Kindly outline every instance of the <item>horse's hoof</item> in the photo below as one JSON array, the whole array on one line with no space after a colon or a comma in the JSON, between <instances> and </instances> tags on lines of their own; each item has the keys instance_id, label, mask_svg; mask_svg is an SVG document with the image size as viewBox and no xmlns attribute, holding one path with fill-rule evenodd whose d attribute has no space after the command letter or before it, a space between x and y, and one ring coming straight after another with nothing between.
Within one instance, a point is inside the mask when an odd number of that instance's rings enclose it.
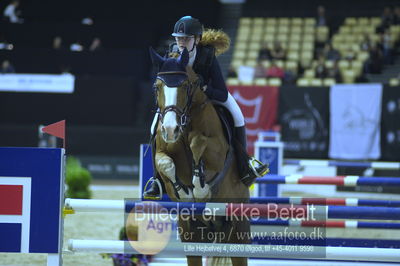
<instances>
[{"instance_id":1,"label":"horse's hoof","mask_svg":"<svg viewBox=\"0 0 400 266\"><path fill-rule=\"evenodd\" d=\"M201 183L202 183L199 176L195 175L194 174L192 181L193 186L194 184L193 193L195 199L202 199L209 198L210 190L209 185L205 183L204 182L204 186L202 188Z\"/></svg>"},{"instance_id":2,"label":"horse's hoof","mask_svg":"<svg viewBox=\"0 0 400 266\"><path fill-rule=\"evenodd\" d=\"M194 197L193 196L192 190L189 188L188 187L188 191L187 193L182 189L181 188L178 192L179 198L181 200L186 200L188 199L193 200Z\"/></svg>"},{"instance_id":3,"label":"horse's hoof","mask_svg":"<svg viewBox=\"0 0 400 266\"><path fill-rule=\"evenodd\" d=\"M208 184L205 184L204 188L196 188L196 186L193 190L193 194L195 199L205 199L209 198L210 192L210 190Z\"/></svg>"}]
</instances>

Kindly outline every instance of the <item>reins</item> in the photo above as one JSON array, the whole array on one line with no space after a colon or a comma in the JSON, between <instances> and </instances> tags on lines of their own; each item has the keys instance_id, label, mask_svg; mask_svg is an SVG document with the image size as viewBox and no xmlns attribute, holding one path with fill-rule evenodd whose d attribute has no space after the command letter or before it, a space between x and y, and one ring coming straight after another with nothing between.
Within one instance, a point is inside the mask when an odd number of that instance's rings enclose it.
<instances>
[{"instance_id":1,"label":"reins","mask_svg":"<svg viewBox=\"0 0 400 266\"><path fill-rule=\"evenodd\" d=\"M163 120L167 112L171 111L175 112L178 117L179 117L178 122L179 131L183 132L185 128L188 124L190 120L189 112L192 106L193 96L197 87L199 87L199 82L197 79L194 83L190 81L187 89L186 98L186 104L183 109L175 105L164 106L164 110L158 110L157 113L159 114L161 123L163 123ZM184 71L168 71L164 72L157 72L157 79L164 80L159 75L172 75L177 74L186 76L185 82L187 79L188 74Z\"/></svg>"}]
</instances>

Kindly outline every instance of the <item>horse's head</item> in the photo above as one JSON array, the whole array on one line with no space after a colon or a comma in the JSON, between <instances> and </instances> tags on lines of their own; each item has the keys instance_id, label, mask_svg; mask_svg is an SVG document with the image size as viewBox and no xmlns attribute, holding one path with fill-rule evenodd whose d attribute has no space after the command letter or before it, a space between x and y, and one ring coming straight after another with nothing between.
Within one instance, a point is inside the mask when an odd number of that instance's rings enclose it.
<instances>
[{"instance_id":1,"label":"horse's head","mask_svg":"<svg viewBox=\"0 0 400 266\"><path fill-rule=\"evenodd\" d=\"M150 47L150 52L153 63L154 64L160 67L154 87L156 92L157 102L159 110L161 127L161 134L164 141L168 143L172 143L176 142L187 123L188 113L191 103L191 84L186 69L189 59L188 51L185 49L178 58L164 58L159 55Z\"/></svg>"}]
</instances>

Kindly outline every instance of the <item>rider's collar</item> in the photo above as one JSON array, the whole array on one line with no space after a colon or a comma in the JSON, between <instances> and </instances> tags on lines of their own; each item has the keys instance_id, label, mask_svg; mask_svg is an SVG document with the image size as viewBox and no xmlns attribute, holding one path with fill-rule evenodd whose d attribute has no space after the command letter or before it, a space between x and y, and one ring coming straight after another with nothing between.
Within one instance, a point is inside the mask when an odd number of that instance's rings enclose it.
<instances>
[{"instance_id":1,"label":"rider's collar","mask_svg":"<svg viewBox=\"0 0 400 266\"><path fill-rule=\"evenodd\" d=\"M192 52L189 53L189 60L188 65L191 67L193 67L194 62L196 57L197 51L197 47L195 46Z\"/></svg>"}]
</instances>

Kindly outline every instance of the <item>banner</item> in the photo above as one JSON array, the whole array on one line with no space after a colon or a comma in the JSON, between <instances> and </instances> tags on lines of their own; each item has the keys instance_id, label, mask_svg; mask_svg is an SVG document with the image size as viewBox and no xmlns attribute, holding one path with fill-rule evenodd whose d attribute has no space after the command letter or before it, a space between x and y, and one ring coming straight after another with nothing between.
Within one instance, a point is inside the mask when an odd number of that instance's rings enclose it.
<instances>
[{"instance_id":1,"label":"banner","mask_svg":"<svg viewBox=\"0 0 400 266\"><path fill-rule=\"evenodd\" d=\"M328 153L329 113L329 88L325 87L317 87L309 88L303 87L285 86L280 89L279 108L279 122L281 126L282 138L284 145L284 156L295 158L326 158Z\"/></svg>"},{"instance_id":2,"label":"banner","mask_svg":"<svg viewBox=\"0 0 400 266\"><path fill-rule=\"evenodd\" d=\"M245 118L247 134L247 146L249 154L254 154L254 142L257 138L257 132L269 130L276 124L277 111L278 95L279 91L278 87L254 86L229 86L228 90L236 100L242 111Z\"/></svg>"},{"instance_id":3,"label":"banner","mask_svg":"<svg viewBox=\"0 0 400 266\"><path fill-rule=\"evenodd\" d=\"M382 84L339 84L331 87L330 98L330 119L331 123L330 132L330 141L329 154L330 158L341 159L351 159L355 160L376 159L380 158L380 128L382 89Z\"/></svg>"},{"instance_id":4,"label":"banner","mask_svg":"<svg viewBox=\"0 0 400 266\"><path fill-rule=\"evenodd\" d=\"M22 148L0 148L0 252L33 253L61 253L62 229L62 214L64 187L64 167L65 155L63 149L41 148Z\"/></svg>"},{"instance_id":5,"label":"banner","mask_svg":"<svg viewBox=\"0 0 400 266\"><path fill-rule=\"evenodd\" d=\"M381 129L381 143L382 155L380 159L390 161L400 161L400 95L400 87L385 87L383 91L382 104Z\"/></svg>"},{"instance_id":6,"label":"banner","mask_svg":"<svg viewBox=\"0 0 400 266\"><path fill-rule=\"evenodd\" d=\"M0 77L0 91L22 92L26 92L31 93L31 92L54 93L74 93L74 87L75 77L70 74L52 75L54 74L2 74Z\"/></svg>"}]
</instances>

